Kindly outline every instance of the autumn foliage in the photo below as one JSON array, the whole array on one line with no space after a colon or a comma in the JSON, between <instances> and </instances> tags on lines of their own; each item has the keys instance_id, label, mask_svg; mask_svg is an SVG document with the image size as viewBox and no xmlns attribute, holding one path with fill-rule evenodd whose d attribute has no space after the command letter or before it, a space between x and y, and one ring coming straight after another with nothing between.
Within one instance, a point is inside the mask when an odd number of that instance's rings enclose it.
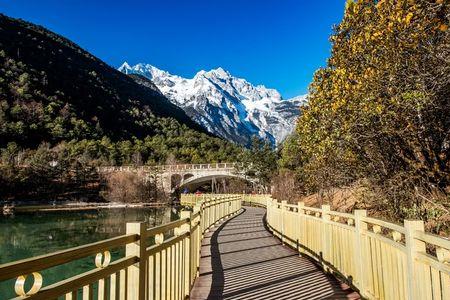
<instances>
[{"instance_id":1,"label":"autumn foliage","mask_svg":"<svg viewBox=\"0 0 450 300\"><path fill-rule=\"evenodd\" d=\"M391 215L398 218L415 217L427 219L448 213L450 176L450 2L443 0L396 0L375 1L363 0L359 1L347 1L343 20L335 29L331 38L332 53L326 67L318 70L310 87L309 104L303 110L294 136L284 145L281 166L296 171L297 179L305 194L359 182L366 187L372 197L371 205L381 209L388 209Z\"/></svg>"}]
</instances>

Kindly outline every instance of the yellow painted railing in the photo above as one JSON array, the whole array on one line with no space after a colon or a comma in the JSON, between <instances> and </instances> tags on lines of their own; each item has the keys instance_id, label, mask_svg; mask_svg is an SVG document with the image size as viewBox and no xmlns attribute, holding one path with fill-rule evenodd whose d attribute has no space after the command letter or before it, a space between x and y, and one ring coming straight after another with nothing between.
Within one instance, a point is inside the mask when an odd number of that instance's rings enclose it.
<instances>
[{"instance_id":1,"label":"yellow painted railing","mask_svg":"<svg viewBox=\"0 0 450 300\"><path fill-rule=\"evenodd\" d=\"M186 206L191 206L191 207L197 204L197 203L201 203L205 201L207 199L211 197L209 194L185 194L181 194L180 199L180 204Z\"/></svg>"},{"instance_id":2,"label":"yellow painted railing","mask_svg":"<svg viewBox=\"0 0 450 300\"><path fill-rule=\"evenodd\" d=\"M199 203L206 202L213 198L224 198L235 197L238 195L234 194L181 194L180 199L180 203L181 205L193 207L195 205ZM239 195L241 198L245 195Z\"/></svg>"},{"instance_id":3,"label":"yellow painted railing","mask_svg":"<svg viewBox=\"0 0 450 300\"><path fill-rule=\"evenodd\" d=\"M181 219L158 227L146 228L145 223L127 223L125 235L98 242L6 264L0 265L0 281L17 278L14 288L18 299L100 299L125 299L129 300L156 299L184 299L188 297L193 283L198 274L202 234L219 221L235 214L241 209L241 195L229 195L208 197L193 205L193 211L181 211ZM49 285L45 285L45 279L40 275L41 271L52 267L65 264L92 255L96 255L92 270ZM125 257L111 261L110 249L125 246ZM28 276L33 276L34 282L30 289L26 289L25 281Z\"/></svg>"},{"instance_id":4,"label":"yellow painted railing","mask_svg":"<svg viewBox=\"0 0 450 300\"><path fill-rule=\"evenodd\" d=\"M236 196L236 194L181 194L180 201L181 205L188 206L192 206L198 203L204 202L214 197L219 197L224 198ZM265 207L266 205L267 199L271 197L270 195L266 194L241 194L242 199L250 199L253 204L259 203L261 205Z\"/></svg>"},{"instance_id":5,"label":"yellow painted railing","mask_svg":"<svg viewBox=\"0 0 450 300\"><path fill-rule=\"evenodd\" d=\"M358 289L362 296L369 299L413 299L417 300L436 299L450 299L450 240L430 234L424 232L424 225L422 221L413 221L405 220L403 226L367 217L365 210L357 210L352 214L331 211L329 205L324 205L320 208L306 207L301 201L296 205L289 204L285 201L279 202L267 196L245 196L242 201L266 207L267 211L266 217L269 228L285 243L295 248L302 254L306 254L320 263L326 271L332 272L342 276Z\"/></svg>"}]
</instances>

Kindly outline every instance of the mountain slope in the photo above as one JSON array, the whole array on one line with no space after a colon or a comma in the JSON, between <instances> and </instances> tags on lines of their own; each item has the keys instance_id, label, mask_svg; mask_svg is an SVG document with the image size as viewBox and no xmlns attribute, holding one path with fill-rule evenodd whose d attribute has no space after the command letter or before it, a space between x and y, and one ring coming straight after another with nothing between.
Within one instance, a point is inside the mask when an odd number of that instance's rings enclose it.
<instances>
[{"instance_id":1,"label":"mountain slope","mask_svg":"<svg viewBox=\"0 0 450 300\"><path fill-rule=\"evenodd\" d=\"M206 132L203 128L191 120L184 111L166 99L155 87L137 84L135 80L116 70L82 49L72 42L42 27L23 21L0 15L0 147L11 141L32 147L44 141L55 143L63 140L88 138L92 140L106 135L114 140L130 139L134 136L139 138L160 133L169 128L184 130L191 128L201 132Z\"/></svg>"},{"instance_id":2,"label":"mountain slope","mask_svg":"<svg viewBox=\"0 0 450 300\"><path fill-rule=\"evenodd\" d=\"M284 101L281 96L276 90L267 88L261 85L254 86L244 79L234 77L228 72L221 68L209 71L200 71L191 80L166 72L148 64L138 64L132 67L125 62L118 70L126 74L138 74L151 79L161 92L174 103L183 108L188 115L211 132L222 137L235 141L241 144L249 144L252 136L256 136L268 140L273 144L281 143L293 129L297 118L300 112L299 108L305 102L306 96L301 96Z\"/></svg>"}]
</instances>

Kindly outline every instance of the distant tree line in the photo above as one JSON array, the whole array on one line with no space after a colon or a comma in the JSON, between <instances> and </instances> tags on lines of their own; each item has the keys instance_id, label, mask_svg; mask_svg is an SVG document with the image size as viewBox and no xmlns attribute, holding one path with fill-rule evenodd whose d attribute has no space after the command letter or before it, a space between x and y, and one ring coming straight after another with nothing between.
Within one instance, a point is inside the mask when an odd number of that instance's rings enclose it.
<instances>
[{"instance_id":1,"label":"distant tree line","mask_svg":"<svg viewBox=\"0 0 450 300\"><path fill-rule=\"evenodd\" d=\"M113 142L107 137L97 140L73 140L52 145L45 143L40 144L36 149L24 148L13 142L8 143L6 147L0 149L1 156L0 165L0 195L3 199L14 198L53 197L59 197L66 198L76 190L84 199L89 195L82 195L91 189L92 196L98 196L98 186L99 178L96 170L96 166L133 165L137 166L161 164L168 162L191 163L238 161L246 150L234 144L192 130L188 130L179 135L175 134L157 135L140 140L136 139Z\"/></svg>"}]
</instances>

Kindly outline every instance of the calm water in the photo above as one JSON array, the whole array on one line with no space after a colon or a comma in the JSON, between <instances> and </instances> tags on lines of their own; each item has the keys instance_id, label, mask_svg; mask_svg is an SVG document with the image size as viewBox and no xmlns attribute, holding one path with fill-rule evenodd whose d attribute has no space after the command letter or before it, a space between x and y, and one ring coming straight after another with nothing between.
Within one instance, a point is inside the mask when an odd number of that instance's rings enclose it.
<instances>
[{"instance_id":1,"label":"calm water","mask_svg":"<svg viewBox=\"0 0 450 300\"><path fill-rule=\"evenodd\" d=\"M174 220L178 218L178 214L170 208L103 208L86 211L70 211L50 212L22 213L6 217L0 216L0 264L85 244L125 234L125 222L144 221L150 227ZM45 286L55 282L95 268L94 256L42 271ZM15 279L0 283L0 300L7 299L15 296L14 285ZM111 250L113 260L123 256L124 252L124 247Z\"/></svg>"}]
</instances>

